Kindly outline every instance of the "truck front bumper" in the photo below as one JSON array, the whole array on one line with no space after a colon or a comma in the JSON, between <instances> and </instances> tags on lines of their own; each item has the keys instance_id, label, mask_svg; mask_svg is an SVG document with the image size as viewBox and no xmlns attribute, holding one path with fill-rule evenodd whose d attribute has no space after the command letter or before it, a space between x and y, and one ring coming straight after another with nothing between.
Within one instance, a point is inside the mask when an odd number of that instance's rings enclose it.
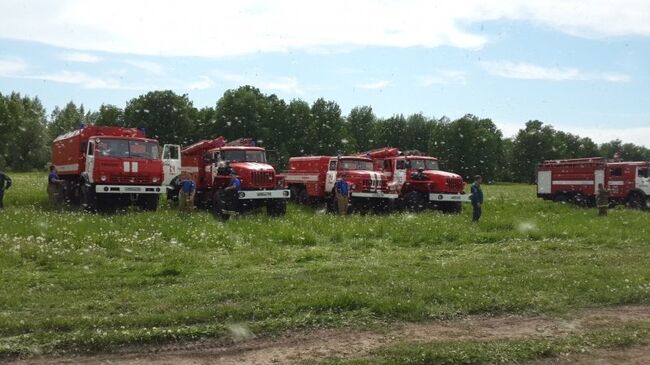
<instances>
[{"instance_id":1,"label":"truck front bumper","mask_svg":"<svg viewBox=\"0 0 650 365\"><path fill-rule=\"evenodd\" d=\"M351 197L364 198L371 198L390 199L397 199L399 194L384 193L380 191L378 192L353 192L351 193Z\"/></svg>"},{"instance_id":2,"label":"truck front bumper","mask_svg":"<svg viewBox=\"0 0 650 365\"><path fill-rule=\"evenodd\" d=\"M159 194L165 192L165 188L162 186L152 186L130 185L95 185L95 193L108 193L131 194Z\"/></svg>"},{"instance_id":3,"label":"truck front bumper","mask_svg":"<svg viewBox=\"0 0 650 365\"><path fill-rule=\"evenodd\" d=\"M286 199L290 198L290 189L279 189L277 190L267 190L239 191L239 199Z\"/></svg>"},{"instance_id":4,"label":"truck front bumper","mask_svg":"<svg viewBox=\"0 0 650 365\"><path fill-rule=\"evenodd\" d=\"M436 193L429 193L429 201L440 202L464 202L466 203L471 201L471 197L470 194L456 194Z\"/></svg>"}]
</instances>

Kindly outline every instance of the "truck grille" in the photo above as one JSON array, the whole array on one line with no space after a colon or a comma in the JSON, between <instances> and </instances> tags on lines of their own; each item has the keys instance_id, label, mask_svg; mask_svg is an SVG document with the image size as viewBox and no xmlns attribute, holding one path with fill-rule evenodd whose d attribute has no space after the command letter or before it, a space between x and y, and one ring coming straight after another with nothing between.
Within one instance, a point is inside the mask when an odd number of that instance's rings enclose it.
<instances>
[{"instance_id":1,"label":"truck grille","mask_svg":"<svg viewBox=\"0 0 650 365\"><path fill-rule=\"evenodd\" d=\"M447 178L447 187L449 191L458 192L462 190L463 186L463 180L459 178Z\"/></svg>"},{"instance_id":2,"label":"truck grille","mask_svg":"<svg viewBox=\"0 0 650 365\"><path fill-rule=\"evenodd\" d=\"M144 184L151 183L151 178L149 177L137 176L130 177L126 176L111 176L111 182L121 184Z\"/></svg>"},{"instance_id":3,"label":"truck grille","mask_svg":"<svg viewBox=\"0 0 650 365\"><path fill-rule=\"evenodd\" d=\"M254 186L266 186L273 185L274 181L274 176L273 172L269 171L253 171L251 174L251 181Z\"/></svg>"}]
</instances>

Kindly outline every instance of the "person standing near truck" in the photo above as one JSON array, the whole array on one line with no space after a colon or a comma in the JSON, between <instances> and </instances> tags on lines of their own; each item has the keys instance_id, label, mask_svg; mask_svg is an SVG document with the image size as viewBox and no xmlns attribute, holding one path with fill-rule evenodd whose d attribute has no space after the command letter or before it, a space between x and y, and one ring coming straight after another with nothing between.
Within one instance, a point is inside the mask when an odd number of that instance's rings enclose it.
<instances>
[{"instance_id":1,"label":"person standing near truck","mask_svg":"<svg viewBox=\"0 0 650 365\"><path fill-rule=\"evenodd\" d=\"M347 213L349 201L349 185L345 178L345 175L343 175L335 182L335 189L336 199L339 215L346 215Z\"/></svg>"},{"instance_id":2,"label":"person standing near truck","mask_svg":"<svg viewBox=\"0 0 650 365\"><path fill-rule=\"evenodd\" d=\"M237 175L236 171L229 166L228 167L231 179L229 185L224 189L226 205L228 210L233 211L238 211L239 196L239 192L241 189L241 181Z\"/></svg>"},{"instance_id":3,"label":"person standing near truck","mask_svg":"<svg viewBox=\"0 0 650 365\"><path fill-rule=\"evenodd\" d=\"M59 205L62 201L61 197L62 195L62 188L63 180L60 179L55 165L50 165L50 172L48 176L48 182L47 191L50 203L53 205Z\"/></svg>"},{"instance_id":4,"label":"person standing near truck","mask_svg":"<svg viewBox=\"0 0 650 365\"><path fill-rule=\"evenodd\" d=\"M187 212L191 210L194 206L194 199L196 187L195 182L191 178L188 173L184 172L182 175L182 179L180 183L179 200L179 211Z\"/></svg>"},{"instance_id":5,"label":"person standing near truck","mask_svg":"<svg viewBox=\"0 0 650 365\"><path fill-rule=\"evenodd\" d=\"M596 201L599 213L599 216L607 216L608 212L609 204L609 194L608 190L603 187L605 186L602 183L598 184L598 190L597 192Z\"/></svg>"},{"instance_id":6,"label":"person standing near truck","mask_svg":"<svg viewBox=\"0 0 650 365\"><path fill-rule=\"evenodd\" d=\"M3 201L5 190L7 190L11 187L12 183L12 181L10 177L4 173L5 172L0 171L0 209L4 209Z\"/></svg>"},{"instance_id":7,"label":"person standing near truck","mask_svg":"<svg viewBox=\"0 0 650 365\"><path fill-rule=\"evenodd\" d=\"M473 222L478 222L481 216L482 212L483 197L483 193L481 189L482 178L480 175L476 175L474 181L474 182L471 186L471 201L473 209Z\"/></svg>"}]
</instances>

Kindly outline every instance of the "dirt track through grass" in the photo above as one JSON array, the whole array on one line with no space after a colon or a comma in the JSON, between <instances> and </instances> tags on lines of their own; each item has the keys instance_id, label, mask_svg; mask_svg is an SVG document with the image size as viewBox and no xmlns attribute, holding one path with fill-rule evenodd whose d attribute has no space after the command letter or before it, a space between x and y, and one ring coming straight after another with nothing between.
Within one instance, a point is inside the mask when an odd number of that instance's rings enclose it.
<instances>
[{"instance_id":1,"label":"dirt track through grass","mask_svg":"<svg viewBox=\"0 0 650 365\"><path fill-rule=\"evenodd\" d=\"M580 334L589 330L617 327L630 323L641 323L650 324L650 306L625 306L609 308L585 310L559 317L541 316L469 316L459 320L439 321L424 323L406 323L381 331L319 330L304 332L294 332L275 338L253 338L238 342L208 341L158 347L127 348L111 354L101 354L90 356L58 357L40 357L11 362L14 365L41 364L98 364L115 363L136 365L185 364L288 364L327 358L347 359L360 357L380 348L403 342L416 343L455 341L479 341L512 340L535 338L553 338ZM588 362L599 360L626 359L626 350L595 350L592 354L570 355L559 359L545 360L538 364L549 364L558 361L565 363L575 358ZM643 352L647 347L639 346L630 349L630 361L649 358Z\"/></svg>"}]
</instances>

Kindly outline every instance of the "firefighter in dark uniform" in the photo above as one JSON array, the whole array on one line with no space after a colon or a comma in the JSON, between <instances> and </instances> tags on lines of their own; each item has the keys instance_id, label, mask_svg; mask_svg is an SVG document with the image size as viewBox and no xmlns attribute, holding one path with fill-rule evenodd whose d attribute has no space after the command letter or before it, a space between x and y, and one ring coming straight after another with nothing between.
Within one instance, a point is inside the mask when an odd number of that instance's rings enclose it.
<instances>
[{"instance_id":1,"label":"firefighter in dark uniform","mask_svg":"<svg viewBox=\"0 0 650 365\"><path fill-rule=\"evenodd\" d=\"M596 199L596 201L599 213L599 216L607 216L608 212L609 204L609 194L608 190L604 188L603 184L601 183L602 184L598 184L598 189Z\"/></svg>"},{"instance_id":2,"label":"firefighter in dark uniform","mask_svg":"<svg viewBox=\"0 0 650 365\"><path fill-rule=\"evenodd\" d=\"M476 174L474 183L471 186L471 201L473 209L473 222L478 222L481 216L482 212L483 197L483 193L480 186L482 182L482 177Z\"/></svg>"},{"instance_id":3,"label":"firefighter in dark uniform","mask_svg":"<svg viewBox=\"0 0 650 365\"><path fill-rule=\"evenodd\" d=\"M3 201L5 190L7 190L11 187L12 183L12 181L10 177L4 173L5 172L0 171L0 209L4 209Z\"/></svg>"}]
</instances>

